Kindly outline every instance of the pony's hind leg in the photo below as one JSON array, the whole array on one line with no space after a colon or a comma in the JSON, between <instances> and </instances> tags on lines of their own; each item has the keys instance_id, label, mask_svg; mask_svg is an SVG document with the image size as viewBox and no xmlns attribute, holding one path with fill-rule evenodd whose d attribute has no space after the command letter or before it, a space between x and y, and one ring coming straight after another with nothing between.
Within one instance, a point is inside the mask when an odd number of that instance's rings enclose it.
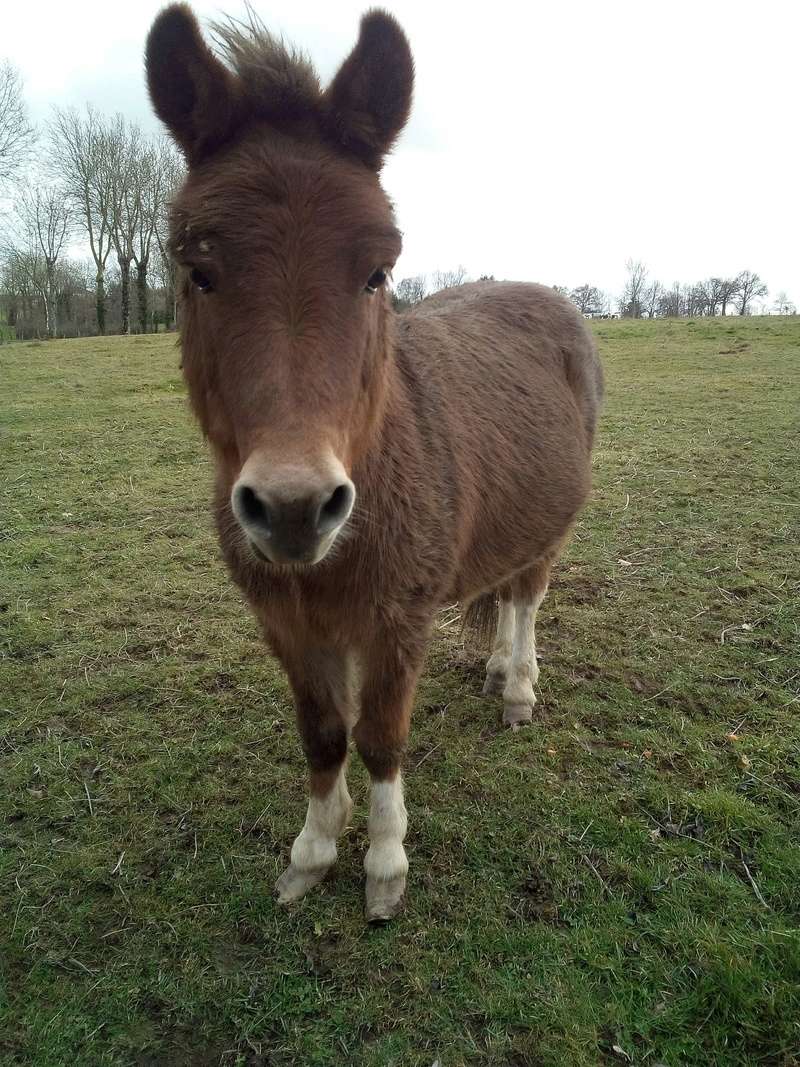
<instances>
[{"instance_id":1,"label":"pony's hind leg","mask_svg":"<svg viewBox=\"0 0 800 1067\"><path fill-rule=\"evenodd\" d=\"M486 677L482 693L487 696L502 693L508 681L508 673L511 661L514 632L514 624L515 612L511 587L506 585L499 588L499 603L496 636L492 652L486 666Z\"/></svg>"},{"instance_id":2,"label":"pony's hind leg","mask_svg":"<svg viewBox=\"0 0 800 1067\"><path fill-rule=\"evenodd\" d=\"M534 565L514 578L511 584L514 619L513 639L506 681L503 691L504 710L503 722L515 729L521 724L531 722L536 699L533 688L538 679L539 670L536 658L535 623L537 612L547 590L551 565L551 559Z\"/></svg>"}]
</instances>

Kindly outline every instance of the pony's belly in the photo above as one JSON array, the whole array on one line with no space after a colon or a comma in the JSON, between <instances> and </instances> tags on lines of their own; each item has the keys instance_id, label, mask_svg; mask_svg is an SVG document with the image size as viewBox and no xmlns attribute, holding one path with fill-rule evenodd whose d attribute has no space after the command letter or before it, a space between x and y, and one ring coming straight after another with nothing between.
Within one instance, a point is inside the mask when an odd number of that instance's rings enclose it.
<instances>
[{"instance_id":1,"label":"pony's belly","mask_svg":"<svg viewBox=\"0 0 800 1067\"><path fill-rule=\"evenodd\" d=\"M585 501L588 489L588 478L585 486L578 482L562 495L556 507L551 503L541 508L516 506L511 502L474 524L470 542L459 562L455 599L465 600L487 590L496 588L549 554L564 541Z\"/></svg>"}]
</instances>

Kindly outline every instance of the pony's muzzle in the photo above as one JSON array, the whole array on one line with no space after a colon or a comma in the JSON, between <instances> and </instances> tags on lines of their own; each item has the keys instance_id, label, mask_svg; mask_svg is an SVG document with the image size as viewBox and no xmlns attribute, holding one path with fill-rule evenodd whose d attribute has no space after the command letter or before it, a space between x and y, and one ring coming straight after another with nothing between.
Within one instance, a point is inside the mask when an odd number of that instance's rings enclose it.
<instances>
[{"instance_id":1,"label":"pony's muzzle","mask_svg":"<svg viewBox=\"0 0 800 1067\"><path fill-rule=\"evenodd\" d=\"M230 507L258 556L274 564L311 564L319 562L331 547L338 533L349 517L355 500L355 488L342 469L335 478L314 476L312 472L302 479L295 477L260 481L245 469L232 490Z\"/></svg>"}]
</instances>

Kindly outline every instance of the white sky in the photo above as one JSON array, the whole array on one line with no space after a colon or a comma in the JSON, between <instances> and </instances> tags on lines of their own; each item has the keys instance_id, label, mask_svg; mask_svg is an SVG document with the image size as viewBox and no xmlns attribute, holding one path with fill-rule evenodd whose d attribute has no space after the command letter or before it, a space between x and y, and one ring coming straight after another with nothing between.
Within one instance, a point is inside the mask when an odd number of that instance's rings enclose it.
<instances>
[{"instance_id":1,"label":"white sky","mask_svg":"<svg viewBox=\"0 0 800 1067\"><path fill-rule=\"evenodd\" d=\"M406 243L395 277L464 265L469 272L573 286L589 281L617 294L622 285L626 257L641 258L664 284L749 269L758 271L771 288L770 302L781 289L800 305L798 198L800 155L798 132L800 9L799 0L669 0L492 2L481 6L438 0L396 0L386 4L409 34L417 69L414 113L403 139L384 171L384 182L395 202ZM43 121L53 102L118 110L153 129L142 73L142 49L147 30L161 3L111 0L18 0L4 7L0 51L21 69L33 117ZM356 39L358 19L371 0L253 0L267 25L310 53L324 79L330 78ZM242 13L243 0L193 5L202 17Z\"/></svg>"}]
</instances>

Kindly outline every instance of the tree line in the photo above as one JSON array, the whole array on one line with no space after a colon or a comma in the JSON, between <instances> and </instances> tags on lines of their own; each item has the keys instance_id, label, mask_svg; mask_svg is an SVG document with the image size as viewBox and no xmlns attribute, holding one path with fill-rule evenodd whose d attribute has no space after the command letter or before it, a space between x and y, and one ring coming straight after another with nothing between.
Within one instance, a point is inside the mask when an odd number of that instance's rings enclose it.
<instances>
[{"instance_id":1,"label":"tree line","mask_svg":"<svg viewBox=\"0 0 800 1067\"><path fill-rule=\"evenodd\" d=\"M108 116L89 106L83 109L53 107L49 120L37 131L29 121L18 72L8 61L0 63L0 196L11 194L12 209L0 220L0 338L142 332L171 327L175 321L174 271L167 252L167 206L183 175L182 159L168 138L147 136L136 124L119 115ZM732 277L715 276L695 283L674 283L669 288L653 278L642 261L627 260L624 288L617 297L589 283L570 289L554 285L587 316L644 318L748 314L768 296L767 286L757 273L746 269ZM465 267L402 278L392 290L393 305L402 311L435 292L469 280ZM771 310L782 315L797 311L784 293L778 293ZM75 256L75 247L84 248L89 255Z\"/></svg>"},{"instance_id":2,"label":"tree line","mask_svg":"<svg viewBox=\"0 0 800 1067\"><path fill-rule=\"evenodd\" d=\"M573 288L555 285L554 289L571 300L586 317L669 318L726 315L730 314L751 315L757 302L768 296L768 288L757 273L746 270L732 277L715 277L689 284L675 282L669 289L657 280L651 280L646 266L640 261L627 260L626 279L622 293L617 297L589 283ZM462 266L453 271L437 271L430 275L421 274L401 279L393 290L393 303L398 310L404 310L439 290L471 280ZM779 293L770 309L773 314L796 314L796 309L785 293ZM478 281L494 281L494 276L482 275Z\"/></svg>"},{"instance_id":3,"label":"tree line","mask_svg":"<svg viewBox=\"0 0 800 1067\"><path fill-rule=\"evenodd\" d=\"M751 314L757 302L763 301L769 294L768 286L756 272L744 270L733 276L715 276L693 283L674 282L669 288L650 276L647 267L642 261L630 259L626 263L626 278L623 290L616 302L616 311L620 316L633 318L723 316L733 313L742 316ZM612 310L613 302L593 286L583 286L568 293L583 313L590 314ZM795 314L795 309L785 293L778 293L771 309L774 314Z\"/></svg>"},{"instance_id":4,"label":"tree line","mask_svg":"<svg viewBox=\"0 0 800 1067\"><path fill-rule=\"evenodd\" d=\"M89 106L83 109L53 107L49 120L37 131L28 120L18 74L9 63L0 64L0 192L11 195L11 209L3 216L0 238L0 332L17 337L146 332L175 321L174 275L167 251L167 205L183 174L182 160L167 138L146 136L138 125L119 115L107 116ZM78 258L73 250L79 245L89 254Z\"/></svg>"}]
</instances>

